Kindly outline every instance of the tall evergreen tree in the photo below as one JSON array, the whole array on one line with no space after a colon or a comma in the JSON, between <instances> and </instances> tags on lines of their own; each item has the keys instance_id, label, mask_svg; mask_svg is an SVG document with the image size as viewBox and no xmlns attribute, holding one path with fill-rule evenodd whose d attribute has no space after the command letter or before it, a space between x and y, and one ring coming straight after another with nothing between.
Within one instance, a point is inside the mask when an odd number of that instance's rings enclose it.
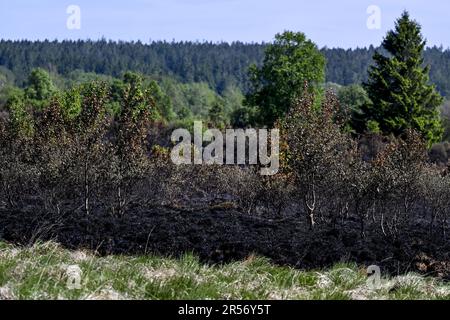
<instances>
[{"instance_id":1,"label":"tall evergreen tree","mask_svg":"<svg viewBox=\"0 0 450 320\"><path fill-rule=\"evenodd\" d=\"M363 107L359 125L359 129L365 130L369 127L377 127L381 132L398 136L402 135L406 130L412 128L423 134L424 138L430 143L440 141L443 131L439 116L438 107L442 104L443 100L436 90L434 86L429 83L430 66L424 66L423 54L426 43L421 33L421 26L415 21L410 19L408 12L404 12L396 23L395 30L389 31L382 44L386 54L377 51L374 56L375 65L369 69L369 79L365 86L371 102Z\"/></svg>"}]
</instances>

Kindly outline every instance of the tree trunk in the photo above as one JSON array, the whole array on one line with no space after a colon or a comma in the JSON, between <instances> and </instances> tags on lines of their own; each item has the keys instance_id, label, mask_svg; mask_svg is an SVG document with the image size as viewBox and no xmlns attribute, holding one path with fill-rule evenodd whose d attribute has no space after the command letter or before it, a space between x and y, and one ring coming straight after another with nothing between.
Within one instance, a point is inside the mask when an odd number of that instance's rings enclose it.
<instances>
[{"instance_id":1,"label":"tree trunk","mask_svg":"<svg viewBox=\"0 0 450 320\"><path fill-rule=\"evenodd\" d=\"M84 194L85 201L84 206L86 215L89 215L90 213L89 193L90 192L89 187L89 181L88 172L89 168L88 167L88 163L87 158L85 162L84 173L84 190L85 196Z\"/></svg>"},{"instance_id":2,"label":"tree trunk","mask_svg":"<svg viewBox=\"0 0 450 320\"><path fill-rule=\"evenodd\" d=\"M315 207L315 194L313 190L313 200L312 204L309 204L308 201L307 196L304 197L304 204L306 212L308 225L309 225L309 229L311 230L314 228L315 224L315 213L314 215Z\"/></svg>"}]
</instances>

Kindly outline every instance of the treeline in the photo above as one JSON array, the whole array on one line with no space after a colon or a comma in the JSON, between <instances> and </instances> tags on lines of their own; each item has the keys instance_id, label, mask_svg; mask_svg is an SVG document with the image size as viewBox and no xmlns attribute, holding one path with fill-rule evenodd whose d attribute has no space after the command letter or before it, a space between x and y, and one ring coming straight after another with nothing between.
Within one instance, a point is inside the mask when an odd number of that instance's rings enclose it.
<instances>
[{"instance_id":1,"label":"treeline","mask_svg":"<svg viewBox=\"0 0 450 320\"><path fill-rule=\"evenodd\" d=\"M205 82L221 93L228 85L236 85L246 90L247 71L249 64L261 62L264 55L264 45L256 44L247 44L236 42L231 44L225 43L216 44L207 42L203 43L183 42L156 42L146 45L139 42L73 41L54 42L46 41L41 42L23 41L0 41L0 66L6 67L16 76L15 83L20 85L26 82L27 76L33 68L40 67L59 74L66 76L75 70L79 70L118 77L124 72L129 70L149 75L161 75L173 77L177 80L187 83L194 82Z\"/></svg>"},{"instance_id":2,"label":"treeline","mask_svg":"<svg viewBox=\"0 0 450 320\"><path fill-rule=\"evenodd\" d=\"M133 71L155 76L169 76L183 83L204 82L221 94L228 86L238 86L244 93L249 90L248 67L253 64L261 65L267 44L248 44L240 42L229 43L193 42L155 42L144 44L140 42L81 41L17 41L1 40L0 45L0 85L7 77L20 86L24 85L31 70L37 67L41 67L49 71L66 77L75 71L81 71L119 77L126 71ZM372 58L376 48L372 46L368 48L347 49L333 49L323 48L321 51L327 58L326 81L344 85L359 83L367 80L367 71L372 62ZM450 96L450 78L446 75L450 74L450 50L436 47L426 49L424 56L425 63L431 65L430 78L443 96Z\"/></svg>"}]
</instances>

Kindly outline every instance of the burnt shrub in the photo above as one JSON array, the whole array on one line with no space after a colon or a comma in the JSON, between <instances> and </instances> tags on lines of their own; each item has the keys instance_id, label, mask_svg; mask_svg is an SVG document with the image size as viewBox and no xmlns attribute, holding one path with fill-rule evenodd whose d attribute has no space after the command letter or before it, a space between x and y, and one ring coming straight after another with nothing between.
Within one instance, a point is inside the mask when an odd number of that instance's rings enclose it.
<instances>
[{"instance_id":1,"label":"burnt shrub","mask_svg":"<svg viewBox=\"0 0 450 320\"><path fill-rule=\"evenodd\" d=\"M319 106L313 95L306 95L295 103L286 118L276 124L281 133L280 171L275 176L261 176L259 165L174 165L170 158L170 149L158 145L152 139L161 124L152 122L152 113L155 108L155 100L144 88L140 77L129 75L118 100L120 108L114 115L108 112L108 87L100 83L86 84L71 91L73 101L79 101L79 108L71 108L63 98L56 98L38 111L17 105L0 122L0 210L31 212L37 219L50 220L52 225L60 223L50 217L61 217L73 224L85 223L81 237L92 237L91 231L101 233L103 223L108 231L108 247L117 245L113 240L117 224L133 221L132 227L141 230L138 241L133 230L127 241L150 242L149 229L132 218L144 217L146 212L180 213L210 212L223 216L229 213L241 221L256 221L262 226L293 222L290 236L272 248L287 248L296 241L304 240L312 246L315 234L327 235L337 243L367 244L374 238L391 243L399 243L419 225L426 226L428 237L447 236L450 199L448 168L430 165L425 144L420 136L412 131L399 138L383 137L374 134L356 138L345 131L345 119L340 119L338 100L329 92ZM227 227L221 227L221 240L228 235ZM194 227L178 226L180 230L198 230ZM202 228L211 224L208 216L203 222ZM177 223L177 219L163 218L168 223ZM164 226L171 234L179 231ZM287 249L282 254L289 257L290 253ZM308 250L299 245L296 250Z\"/></svg>"},{"instance_id":2,"label":"burnt shrub","mask_svg":"<svg viewBox=\"0 0 450 320\"><path fill-rule=\"evenodd\" d=\"M95 209L111 210L122 214L126 203L128 187L135 185L138 178L142 179L148 158L147 154L146 135L151 105L140 101L141 92L125 92L123 97L146 105L137 111L136 105L129 106L124 104L124 116L117 119L112 118L107 112L106 106L109 93L106 85L101 83L84 84L74 93L81 102L80 111L73 113L66 112L64 101L57 97L39 111L24 110L21 122L15 118L14 113L10 113L9 117L0 123L0 138L1 150L0 155L2 191L2 201L9 206L23 209L32 204L37 211L42 210L48 213L59 213L83 210L87 216ZM22 131L24 118L31 123L33 130Z\"/></svg>"},{"instance_id":3,"label":"burnt shrub","mask_svg":"<svg viewBox=\"0 0 450 320\"><path fill-rule=\"evenodd\" d=\"M336 203L332 203L336 198L335 192L340 189L340 184L345 178L351 151L354 146L353 142L349 135L343 131L339 123L335 122L339 107L336 97L331 93L327 93L322 106L317 109L313 95L307 94L293 106L287 116L280 124L283 142L286 144L284 160L285 170L290 173L295 187L294 198L300 202L311 230L316 223L316 214L324 211L320 209L337 210Z\"/></svg>"},{"instance_id":4,"label":"burnt shrub","mask_svg":"<svg viewBox=\"0 0 450 320\"><path fill-rule=\"evenodd\" d=\"M424 205L426 214L429 222L429 232L433 233L437 226L445 238L447 235L447 222L450 215L450 177L437 167L433 166L428 166L421 172L419 188L420 195Z\"/></svg>"},{"instance_id":5,"label":"burnt shrub","mask_svg":"<svg viewBox=\"0 0 450 320\"><path fill-rule=\"evenodd\" d=\"M389 234L395 237L400 233L399 229L412 219L415 212L418 208L418 204L420 184L420 177L423 171L426 161L426 145L423 139L415 131L411 131L402 139L398 139L392 138L390 142L383 148L372 162L372 179L375 186L375 202L374 215L378 216L380 225L384 233L389 232Z\"/></svg>"}]
</instances>

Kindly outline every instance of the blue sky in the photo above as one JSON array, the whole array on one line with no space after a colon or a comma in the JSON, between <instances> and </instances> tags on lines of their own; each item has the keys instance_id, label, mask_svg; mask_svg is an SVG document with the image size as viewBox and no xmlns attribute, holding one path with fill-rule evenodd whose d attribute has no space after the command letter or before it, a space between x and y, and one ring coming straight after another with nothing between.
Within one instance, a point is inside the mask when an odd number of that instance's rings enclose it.
<instances>
[{"instance_id":1,"label":"blue sky","mask_svg":"<svg viewBox=\"0 0 450 320\"><path fill-rule=\"evenodd\" d=\"M151 40L190 40L262 42L272 40L275 33L285 30L303 31L321 47L360 47L380 43L387 30L392 28L395 20L405 8L409 10L412 16L422 24L424 33L429 45L442 45L450 48L450 1L439 0L305 0L91 0L0 0L0 39L96 39L103 38L117 40L140 40L144 42ZM70 30L65 26L69 16L66 12L68 5L78 5L81 10L81 30ZM381 10L381 29L371 30L367 28L367 8L371 5L377 5Z\"/></svg>"}]
</instances>

